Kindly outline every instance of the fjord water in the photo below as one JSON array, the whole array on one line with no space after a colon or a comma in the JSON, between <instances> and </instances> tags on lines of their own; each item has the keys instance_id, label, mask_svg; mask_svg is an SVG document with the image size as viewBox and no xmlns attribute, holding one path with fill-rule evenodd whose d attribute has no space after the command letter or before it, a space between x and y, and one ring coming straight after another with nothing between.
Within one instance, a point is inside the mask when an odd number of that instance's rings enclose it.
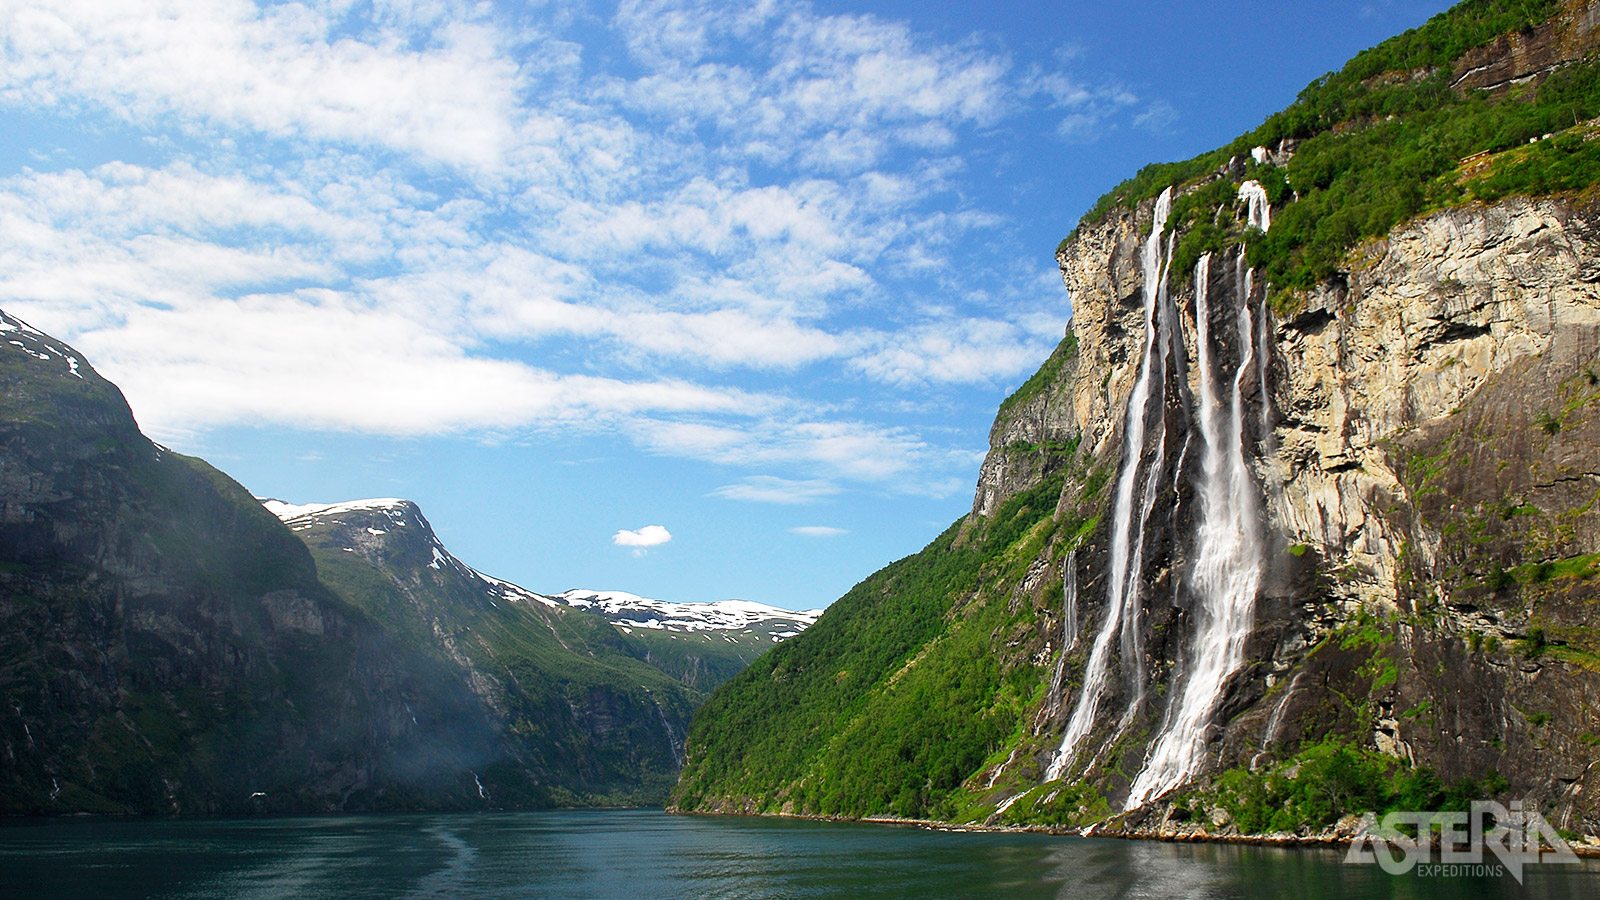
<instances>
[{"instance_id":1,"label":"fjord water","mask_svg":"<svg viewBox=\"0 0 1600 900\"><path fill-rule=\"evenodd\" d=\"M1580 897L1600 893L1600 865L1528 867L1522 887L1512 879L1390 876L1374 866L1345 865L1341 851L1160 843L1023 834L939 832L912 827L733 817L687 817L634 810L230 820L129 820L11 823L0 827L0 897L183 900L422 898L622 900L713 898L1270 898L1400 897L1421 898Z\"/></svg>"}]
</instances>

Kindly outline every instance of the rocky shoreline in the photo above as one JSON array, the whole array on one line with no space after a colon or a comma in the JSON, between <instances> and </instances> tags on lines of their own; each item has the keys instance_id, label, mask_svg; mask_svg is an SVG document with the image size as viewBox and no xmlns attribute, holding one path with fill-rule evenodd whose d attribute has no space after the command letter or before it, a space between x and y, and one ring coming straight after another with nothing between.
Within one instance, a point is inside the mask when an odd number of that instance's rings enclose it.
<instances>
[{"instance_id":1,"label":"rocky shoreline","mask_svg":"<svg viewBox=\"0 0 1600 900\"><path fill-rule=\"evenodd\" d=\"M945 832L1032 833L1060 836L1148 840L1176 843L1211 843L1273 847L1341 850L1349 847L1356 836L1361 817L1351 814L1332 827L1306 834L1289 833L1243 834L1231 825L1217 831L1210 831L1198 823L1165 823L1159 828L1126 828L1115 824L1097 823L1085 827L967 823L889 816L868 816L858 817L784 813L752 813L709 811L687 811L669 806L666 811L674 815L743 816L807 820L824 822L908 826ZM1600 837L1588 836L1581 841L1568 844L1578 857L1600 859Z\"/></svg>"}]
</instances>

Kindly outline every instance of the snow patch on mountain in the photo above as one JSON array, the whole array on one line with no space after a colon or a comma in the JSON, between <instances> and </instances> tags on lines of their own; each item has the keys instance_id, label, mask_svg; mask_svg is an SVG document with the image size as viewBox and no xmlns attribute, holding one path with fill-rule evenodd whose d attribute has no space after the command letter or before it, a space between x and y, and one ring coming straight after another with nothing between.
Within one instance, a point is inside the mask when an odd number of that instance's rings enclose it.
<instances>
[{"instance_id":1,"label":"snow patch on mountain","mask_svg":"<svg viewBox=\"0 0 1600 900\"><path fill-rule=\"evenodd\" d=\"M47 362L53 359L59 359L65 362L68 374L81 380L83 376L79 370L81 361L69 351L65 344L57 347L48 336L0 309L0 335L6 335L3 342L36 359Z\"/></svg>"},{"instance_id":2,"label":"snow patch on mountain","mask_svg":"<svg viewBox=\"0 0 1600 900\"><path fill-rule=\"evenodd\" d=\"M385 511L397 524L404 525L411 514L409 508L414 509L416 505L405 500L393 498L382 498L329 503L292 504L272 498L257 498L266 508L284 522L310 517L327 517L355 511Z\"/></svg>"},{"instance_id":3,"label":"snow patch on mountain","mask_svg":"<svg viewBox=\"0 0 1600 900\"><path fill-rule=\"evenodd\" d=\"M676 602L648 599L628 592L575 589L555 595L554 599L571 606L601 614L620 627L685 632L745 632L766 631L776 641L791 637L813 624L822 613L821 609L791 611L747 600L725 600L706 603Z\"/></svg>"},{"instance_id":4,"label":"snow patch on mountain","mask_svg":"<svg viewBox=\"0 0 1600 900\"><path fill-rule=\"evenodd\" d=\"M477 573L478 577L490 585L496 595L510 602L528 601L537 602L552 608L560 608L562 604L548 597L529 590L513 583L504 581L481 573Z\"/></svg>"}]
</instances>

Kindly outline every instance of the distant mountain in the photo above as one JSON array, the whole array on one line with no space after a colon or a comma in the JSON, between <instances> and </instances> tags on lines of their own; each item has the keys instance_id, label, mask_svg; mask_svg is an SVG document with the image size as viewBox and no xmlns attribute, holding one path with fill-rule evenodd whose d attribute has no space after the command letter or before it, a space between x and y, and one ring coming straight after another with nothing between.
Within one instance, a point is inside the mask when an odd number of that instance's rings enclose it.
<instances>
[{"instance_id":1,"label":"distant mountain","mask_svg":"<svg viewBox=\"0 0 1600 900\"><path fill-rule=\"evenodd\" d=\"M464 682L495 715L505 767L526 767L564 803L657 803L675 778L690 715L704 695L649 663L650 650L595 615L476 571L446 550L415 503L398 499L373 499L330 504L294 505L271 499L262 501L310 550L324 584L406 644L461 672ZM485 779L501 770L489 765Z\"/></svg>"},{"instance_id":2,"label":"distant mountain","mask_svg":"<svg viewBox=\"0 0 1600 900\"><path fill-rule=\"evenodd\" d=\"M575 589L555 595L550 599L603 616L619 630L647 646L647 660L692 687L708 691L723 683L776 643L792 638L814 623L823 611L819 609L795 612L745 600L725 600L708 603L683 603L648 599L624 592Z\"/></svg>"},{"instance_id":3,"label":"distant mountain","mask_svg":"<svg viewBox=\"0 0 1600 900\"><path fill-rule=\"evenodd\" d=\"M261 502L307 541L325 574L344 565L332 552L351 552L381 567L427 568L433 575L414 572L407 583L438 585L453 581L457 600L468 597L545 607L547 617L581 613L585 620L609 621L621 638L620 651L660 670L696 692L707 693L775 644L798 634L815 621L822 610L795 612L749 601L726 600L709 603L673 602L649 599L625 592L576 589L549 596L479 572L456 558L440 542L413 502L389 498L325 504L296 505L269 498ZM368 608L369 613L384 619L382 608ZM337 541L328 535L337 530Z\"/></svg>"}]
</instances>

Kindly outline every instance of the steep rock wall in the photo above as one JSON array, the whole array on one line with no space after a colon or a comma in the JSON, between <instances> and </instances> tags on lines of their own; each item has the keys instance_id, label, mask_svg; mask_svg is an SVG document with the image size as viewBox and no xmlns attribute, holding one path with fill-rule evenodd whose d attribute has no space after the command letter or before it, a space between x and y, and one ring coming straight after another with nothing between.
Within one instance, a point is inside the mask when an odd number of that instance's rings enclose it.
<instances>
[{"instance_id":1,"label":"steep rock wall","mask_svg":"<svg viewBox=\"0 0 1600 900\"><path fill-rule=\"evenodd\" d=\"M1600 215L1587 201L1515 199L1436 212L1360 249L1352 269L1273 316L1267 392L1249 395L1254 458L1270 529L1268 567L1243 670L1230 680L1209 745L1208 772L1285 757L1298 747L1336 734L1454 778L1495 772L1564 828L1596 831L1595 733L1600 732L1600 682L1593 627L1598 589L1585 577L1584 556L1600 551L1600 435L1595 434L1600 337ZM1074 305L1075 377L1040 393L1035 417L1074 422L1087 470L1121 466L1123 410L1137 373L1143 335L1137 246L1150 217L1148 204L1085 229L1057 256ZM1192 522L1183 512L1195 465L1181 456L1168 460L1175 486L1158 497L1145 571L1147 616L1143 665L1157 698L1181 678L1192 609L1180 591ZM1104 748L1074 776L1118 804L1160 724L1165 700L1152 699L1116 730L1101 725L1089 743ZM1085 638L1101 615L1105 558L1098 533L1078 558ZM1083 665L1081 649L1067 661L1066 695L1041 704L1054 718L1041 732L1059 734ZM1194 288L1170 273L1187 352L1195 357ZM1212 275L1213 319L1221 322L1241 303L1260 303ZM1031 763L1011 764L1016 788L1041 779L1052 754L1048 740L1035 746ZM1081 480L1064 487L1061 509L1104 510L1104 496L1084 497ZM1214 353L1229 367L1242 352L1213 321ZM1041 607L1039 648L1060 623L1053 610ZM1175 385L1169 417L1196 388L1193 368L1187 385ZM1368 621L1378 623L1371 647L1347 636ZM1060 566L1058 549L1042 556L1039 566ZM997 782L992 770L973 782Z\"/></svg>"}]
</instances>

